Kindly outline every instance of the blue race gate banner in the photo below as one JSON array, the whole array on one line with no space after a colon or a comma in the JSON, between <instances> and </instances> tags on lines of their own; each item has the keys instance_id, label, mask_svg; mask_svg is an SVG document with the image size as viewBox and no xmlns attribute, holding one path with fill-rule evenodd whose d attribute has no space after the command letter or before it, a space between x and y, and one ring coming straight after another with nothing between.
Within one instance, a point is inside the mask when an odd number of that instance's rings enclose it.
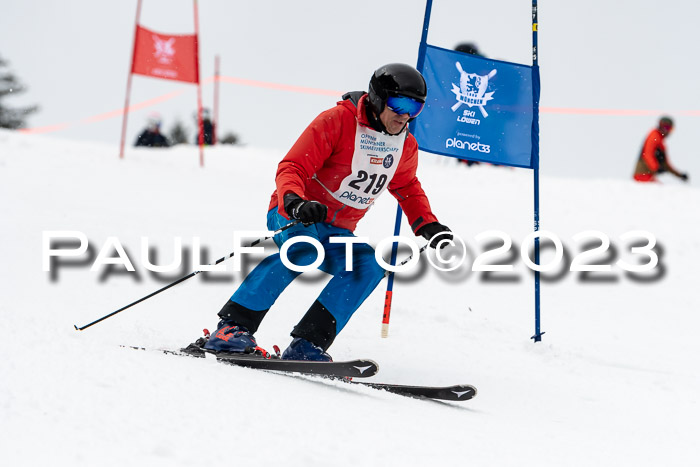
<instances>
[{"instance_id":1,"label":"blue race gate banner","mask_svg":"<svg viewBox=\"0 0 700 467\"><path fill-rule=\"evenodd\" d=\"M534 168L532 159L533 103L533 69L529 66L494 60L427 45L422 73L427 83L428 96L424 110L416 120L412 131L418 142L421 150L442 155L515 167ZM535 78L534 85L540 84Z\"/></svg>"}]
</instances>

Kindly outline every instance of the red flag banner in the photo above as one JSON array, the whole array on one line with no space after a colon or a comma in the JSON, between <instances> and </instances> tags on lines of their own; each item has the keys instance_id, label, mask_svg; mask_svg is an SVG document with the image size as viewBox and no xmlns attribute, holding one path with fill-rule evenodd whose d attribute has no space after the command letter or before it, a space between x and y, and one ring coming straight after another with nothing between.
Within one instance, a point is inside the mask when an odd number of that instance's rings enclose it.
<instances>
[{"instance_id":1,"label":"red flag banner","mask_svg":"<svg viewBox=\"0 0 700 467\"><path fill-rule=\"evenodd\" d=\"M131 73L166 79L195 83L199 83L199 72L197 50L197 35L166 35L154 32L137 25Z\"/></svg>"}]
</instances>

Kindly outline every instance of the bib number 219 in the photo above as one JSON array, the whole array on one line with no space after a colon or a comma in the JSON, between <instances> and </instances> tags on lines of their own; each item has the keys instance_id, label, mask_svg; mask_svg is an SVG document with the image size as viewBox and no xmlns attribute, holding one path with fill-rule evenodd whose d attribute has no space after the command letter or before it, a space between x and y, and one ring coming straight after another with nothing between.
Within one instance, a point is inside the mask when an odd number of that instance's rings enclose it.
<instances>
[{"instance_id":1,"label":"bib number 219","mask_svg":"<svg viewBox=\"0 0 700 467\"><path fill-rule=\"evenodd\" d=\"M375 173L369 175L365 170L360 170L356 178L349 182L349 186L357 190L361 190L368 195L371 191L373 196L380 193L386 183L388 178L386 174L379 175ZM363 189L363 185L369 181L369 184Z\"/></svg>"}]
</instances>

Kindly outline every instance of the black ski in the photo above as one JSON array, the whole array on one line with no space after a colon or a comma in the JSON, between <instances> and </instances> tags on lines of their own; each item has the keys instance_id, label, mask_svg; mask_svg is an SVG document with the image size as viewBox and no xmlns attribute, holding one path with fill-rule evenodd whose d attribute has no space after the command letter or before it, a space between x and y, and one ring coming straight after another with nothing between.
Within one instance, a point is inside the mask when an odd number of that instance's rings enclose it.
<instances>
[{"instance_id":1,"label":"black ski","mask_svg":"<svg viewBox=\"0 0 700 467\"><path fill-rule=\"evenodd\" d=\"M373 376L378 372L378 364L370 359L361 359L339 362L327 362L283 360L277 355L267 358L258 354L237 354L211 351L202 347L199 342L179 350L157 349L165 354L203 358L210 355L223 363L255 369L280 372L288 375L301 374L334 378L349 384L359 385L410 397L450 401L464 401L469 400L476 396L477 390L473 385L458 385L439 387L435 386L403 385L352 380L348 378L361 378ZM133 349L146 350L146 348L129 346Z\"/></svg>"},{"instance_id":2,"label":"black ski","mask_svg":"<svg viewBox=\"0 0 700 467\"><path fill-rule=\"evenodd\" d=\"M350 381L350 383L374 388L406 396L439 400L456 401L465 401L471 399L476 396L477 390L474 386L468 385L457 385L441 387L426 386L404 385L390 384L359 381Z\"/></svg>"},{"instance_id":3,"label":"black ski","mask_svg":"<svg viewBox=\"0 0 700 467\"><path fill-rule=\"evenodd\" d=\"M289 373L297 373L338 378L361 378L370 377L376 374L378 370L377 362L367 359L358 359L346 361L321 362L309 361L283 360L275 356L268 358L255 354L239 354L220 352L215 352L192 344L178 351L161 349L164 353L184 356L203 357L211 355L222 363L256 369ZM135 349L145 349L138 347L131 347Z\"/></svg>"},{"instance_id":4,"label":"black ski","mask_svg":"<svg viewBox=\"0 0 700 467\"><path fill-rule=\"evenodd\" d=\"M250 368L272 371L277 371L334 377L350 377L359 378L370 377L376 374L378 370L378 365L374 361L367 359L359 359L347 361L320 362L310 361L283 360L279 358L270 358L268 359L257 356L252 356L215 353L217 359L223 363Z\"/></svg>"}]
</instances>

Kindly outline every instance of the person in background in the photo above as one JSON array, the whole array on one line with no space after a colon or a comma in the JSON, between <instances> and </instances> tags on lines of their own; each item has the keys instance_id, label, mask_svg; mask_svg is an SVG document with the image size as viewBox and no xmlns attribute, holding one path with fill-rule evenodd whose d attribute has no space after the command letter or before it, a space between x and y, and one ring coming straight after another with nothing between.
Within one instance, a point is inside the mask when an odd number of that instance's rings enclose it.
<instances>
[{"instance_id":1,"label":"person in background","mask_svg":"<svg viewBox=\"0 0 700 467\"><path fill-rule=\"evenodd\" d=\"M203 142L206 145L213 145L215 142L215 126L211 119L210 113L208 109L202 109L202 122L204 139ZM199 134L200 132L198 128L195 139L195 144L199 144ZM195 125L198 127L198 120L195 114Z\"/></svg>"},{"instance_id":2,"label":"person in background","mask_svg":"<svg viewBox=\"0 0 700 467\"><path fill-rule=\"evenodd\" d=\"M337 239L354 237L355 227L382 193L388 191L398 200L414 233L428 240L431 248L443 247L453 238L450 229L438 222L416 175L418 163L418 143L408 129L408 123L419 115L425 103L427 88L424 78L414 67L394 62L377 69L370 79L369 92L358 91L346 93L336 106L321 113L305 130L278 166L275 180L276 189L271 198L267 215L268 229L273 232L293 222L298 223L273 238L279 248L290 238L309 235L324 247L325 259L318 268L333 276L291 333L293 340L282 355L282 359L297 360L331 361L328 349L350 318L381 281L386 271L376 262L374 248L365 242L353 242L351 268L346 265L347 246ZM211 351L243 353L258 349L254 335L268 311L285 289L300 273L287 268L277 253L266 258L251 272L219 312L218 328L203 346ZM296 265L309 265L317 256L316 249L307 243L296 243L288 249L289 260Z\"/></svg>"},{"instance_id":3,"label":"person in background","mask_svg":"<svg viewBox=\"0 0 700 467\"><path fill-rule=\"evenodd\" d=\"M453 49L456 51L469 54L483 57L484 55L479 51L477 46L473 43L460 43Z\"/></svg>"},{"instance_id":4,"label":"person in background","mask_svg":"<svg viewBox=\"0 0 700 467\"><path fill-rule=\"evenodd\" d=\"M648 135L642 148L635 170L633 178L639 182L657 182L656 175L665 172L669 172L684 181L688 181L688 174L677 171L671 164L668 158L664 143L664 139L670 134L673 129L674 124L672 119L667 116L663 116L659 121L657 128L652 129Z\"/></svg>"},{"instance_id":5,"label":"person in background","mask_svg":"<svg viewBox=\"0 0 700 467\"><path fill-rule=\"evenodd\" d=\"M135 146L156 147L169 147L170 145L166 137L160 133L161 121L160 117L155 113L148 118L147 128L136 138Z\"/></svg>"}]
</instances>

